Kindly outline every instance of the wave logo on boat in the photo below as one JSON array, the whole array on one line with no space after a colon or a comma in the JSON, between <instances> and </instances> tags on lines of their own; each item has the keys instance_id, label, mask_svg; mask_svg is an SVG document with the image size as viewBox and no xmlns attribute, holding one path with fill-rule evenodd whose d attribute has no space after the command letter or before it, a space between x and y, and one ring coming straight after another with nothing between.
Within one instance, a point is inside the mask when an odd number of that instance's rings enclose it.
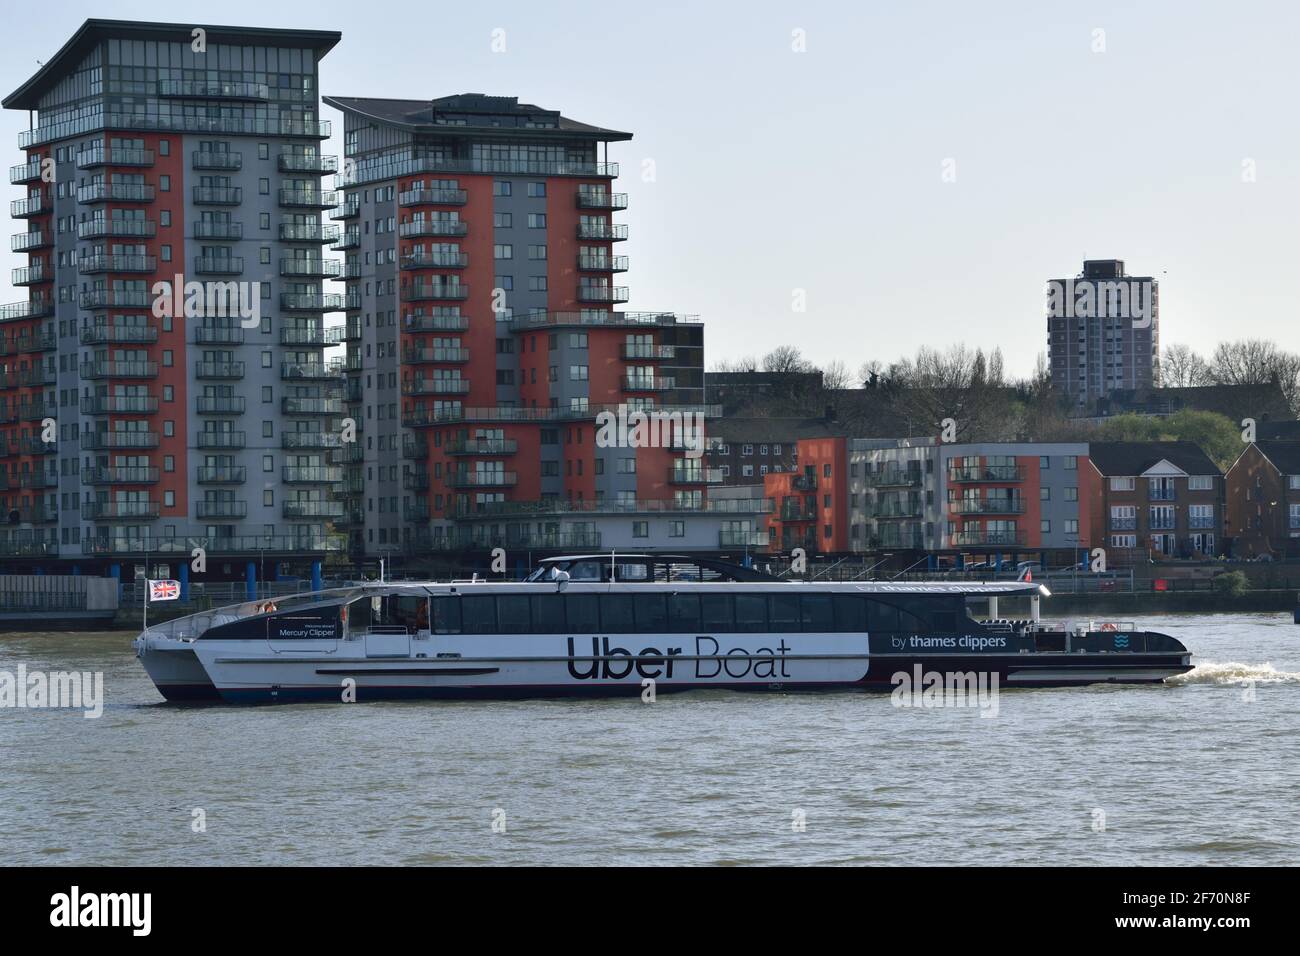
<instances>
[{"instance_id":1,"label":"wave logo on boat","mask_svg":"<svg viewBox=\"0 0 1300 956\"><path fill-rule=\"evenodd\" d=\"M1114 637L1114 647L1117 649L1128 649L1130 641L1128 635L1118 635Z\"/></svg>"}]
</instances>

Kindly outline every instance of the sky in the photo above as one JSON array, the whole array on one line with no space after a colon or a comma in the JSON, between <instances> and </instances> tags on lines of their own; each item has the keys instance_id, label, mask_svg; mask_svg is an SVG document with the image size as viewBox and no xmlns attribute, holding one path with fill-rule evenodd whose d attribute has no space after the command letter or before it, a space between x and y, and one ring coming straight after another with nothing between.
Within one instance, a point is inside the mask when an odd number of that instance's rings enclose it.
<instances>
[{"instance_id":1,"label":"sky","mask_svg":"<svg viewBox=\"0 0 1300 956\"><path fill-rule=\"evenodd\" d=\"M28 9L21 27L0 34L4 94L16 88L89 17L341 30L343 38L321 65L322 94L429 98L467 91L513 96L588 123L630 131L635 139L609 146L623 173L614 189L629 193L629 238L617 251L631 258L628 310L689 312L704 319L707 365L792 344L816 363L892 361L924 345L1002 348L1009 373L1027 375L1045 346L1044 283L1077 274L1084 258L1123 258L1130 273L1160 280L1160 340L1210 352L1220 340L1259 336L1300 351L1292 278L1300 197L1300 126L1294 120L1300 6L1286 3L1114 2L810 2L500 3L316 2L311 4L74 2ZM26 113L4 111L0 136L16 165ZM25 299L7 280L28 258L8 253L0 302ZM323 106L337 134L324 151L342 155L340 115Z\"/></svg>"}]
</instances>

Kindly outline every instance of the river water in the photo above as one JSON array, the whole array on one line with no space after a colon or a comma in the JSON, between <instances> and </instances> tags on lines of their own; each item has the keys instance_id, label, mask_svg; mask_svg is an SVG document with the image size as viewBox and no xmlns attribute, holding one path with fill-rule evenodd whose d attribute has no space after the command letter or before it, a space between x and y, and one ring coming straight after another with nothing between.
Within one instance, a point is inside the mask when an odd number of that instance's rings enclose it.
<instances>
[{"instance_id":1,"label":"river water","mask_svg":"<svg viewBox=\"0 0 1300 956\"><path fill-rule=\"evenodd\" d=\"M417 702L232 708L166 706L134 658L128 632L0 634L0 669L103 671L106 703L98 720L70 710L0 709L0 864L1078 864L1300 864L1300 630L1287 615L1171 615L1138 622L1181 638L1196 654L1197 669L1168 686L1003 690L993 719L974 709L902 709L883 693L743 694L714 690L661 696L657 701Z\"/></svg>"}]
</instances>

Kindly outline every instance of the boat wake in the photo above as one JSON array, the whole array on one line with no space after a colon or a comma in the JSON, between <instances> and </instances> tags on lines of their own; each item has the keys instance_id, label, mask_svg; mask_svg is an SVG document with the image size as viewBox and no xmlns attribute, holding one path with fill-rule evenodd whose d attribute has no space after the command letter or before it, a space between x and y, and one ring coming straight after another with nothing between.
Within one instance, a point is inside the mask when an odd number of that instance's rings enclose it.
<instances>
[{"instance_id":1,"label":"boat wake","mask_svg":"<svg viewBox=\"0 0 1300 956\"><path fill-rule=\"evenodd\" d=\"M1279 684L1300 683L1300 673L1283 671L1278 671L1271 663L1251 664L1232 661L1228 662L1206 661L1198 664L1189 672L1166 679L1166 684L1177 685L1207 684L1212 685L1233 685L1248 682Z\"/></svg>"}]
</instances>

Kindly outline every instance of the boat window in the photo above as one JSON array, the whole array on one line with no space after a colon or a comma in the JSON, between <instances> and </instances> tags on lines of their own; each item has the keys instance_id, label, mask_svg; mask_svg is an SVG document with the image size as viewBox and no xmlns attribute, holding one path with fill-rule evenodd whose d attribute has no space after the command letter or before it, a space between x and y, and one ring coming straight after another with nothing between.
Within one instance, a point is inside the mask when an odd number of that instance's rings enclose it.
<instances>
[{"instance_id":1,"label":"boat window","mask_svg":"<svg viewBox=\"0 0 1300 956\"><path fill-rule=\"evenodd\" d=\"M899 616L897 607L880 601L873 600L868 602L868 630L875 631L893 632L899 630Z\"/></svg>"},{"instance_id":2,"label":"boat window","mask_svg":"<svg viewBox=\"0 0 1300 956\"><path fill-rule=\"evenodd\" d=\"M633 633L635 629L633 620L631 596L627 594L601 594L599 598L601 626L600 630L610 633Z\"/></svg>"},{"instance_id":3,"label":"boat window","mask_svg":"<svg viewBox=\"0 0 1300 956\"><path fill-rule=\"evenodd\" d=\"M599 620L597 600L597 595L591 594L572 594L564 596L568 631L575 633L597 634L601 630Z\"/></svg>"},{"instance_id":4,"label":"boat window","mask_svg":"<svg viewBox=\"0 0 1300 956\"><path fill-rule=\"evenodd\" d=\"M660 591L633 595L633 603L635 611L636 630L642 633L664 633L667 629L667 618L665 604L665 594Z\"/></svg>"},{"instance_id":5,"label":"boat window","mask_svg":"<svg viewBox=\"0 0 1300 956\"><path fill-rule=\"evenodd\" d=\"M460 598L450 596L434 597L431 602L432 608L432 629L435 634L459 633L461 629Z\"/></svg>"},{"instance_id":6,"label":"boat window","mask_svg":"<svg viewBox=\"0 0 1300 956\"><path fill-rule=\"evenodd\" d=\"M767 630L767 603L765 597L761 594L736 594L735 599L735 630L745 632L759 632Z\"/></svg>"},{"instance_id":7,"label":"boat window","mask_svg":"<svg viewBox=\"0 0 1300 956\"><path fill-rule=\"evenodd\" d=\"M669 594L667 598L668 604L668 631L673 632L693 633L701 630L701 605L700 596L695 594Z\"/></svg>"},{"instance_id":8,"label":"boat window","mask_svg":"<svg viewBox=\"0 0 1300 956\"><path fill-rule=\"evenodd\" d=\"M497 632L495 608L495 597L488 595L467 595L462 598L462 629L464 633L475 634L489 634Z\"/></svg>"},{"instance_id":9,"label":"boat window","mask_svg":"<svg viewBox=\"0 0 1300 956\"><path fill-rule=\"evenodd\" d=\"M859 595L843 594L835 594L833 602L834 606L835 630L842 632L862 632L867 630L867 601Z\"/></svg>"},{"instance_id":10,"label":"boat window","mask_svg":"<svg viewBox=\"0 0 1300 956\"><path fill-rule=\"evenodd\" d=\"M769 595L768 602L770 628L774 631L796 631L800 630L799 605L799 594L794 594Z\"/></svg>"},{"instance_id":11,"label":"boat window","mask_svg":"<svg viewBox=\"0 0 1300 956\"><path fill-rule=\"evenodd\" d=\"M496 602L500 633L511 634L521 634L528 633L532 630L530 621L529 598L527 594L503 594L497 596Z\"/></svg>"},{"instance_id":12,"label":"boat window","mask_svg":"<svg viewBox=\"0 0 1300 956\"><path fill-rule=\"evenodd\" d=\"M539 633L561 633L566 631L565 623L564 600L562 595L554 594L532 595L532 615L533 629Z\"/></svg>"},{"instance_id":13,"label":"boat window","mask_svg":"<svg viewBox=\"0 0 1300 956\"><path fill-rule=\"evenodd\" d=\"M703 629L707 631L724 632L731 632L735 626L732 603L732 595L721 593L705 593L700 595L701 611Z\"/></svg>"},{"instance_id":14,"label":"boat window","mask_svg":"<svg viewBox=\"0 0 1300 956\"><path fill-rule=\"evenodd\" d=\"M832 599L830 594L803 594L800 599L802 626L804 631L826 632L835 630L835 625L832 607Z\"/></svg>"}]
</instances>

